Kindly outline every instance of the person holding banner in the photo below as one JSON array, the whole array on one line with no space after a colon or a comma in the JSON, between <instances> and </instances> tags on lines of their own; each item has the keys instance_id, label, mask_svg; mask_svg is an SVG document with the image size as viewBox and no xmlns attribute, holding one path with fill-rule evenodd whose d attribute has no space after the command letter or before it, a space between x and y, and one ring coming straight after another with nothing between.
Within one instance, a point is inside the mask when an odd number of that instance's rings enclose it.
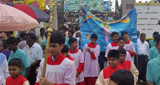
<instances>
[{"instance_id":1,"label":"person holding banner","mask_svg":"<svg viewBox=\"0 0 160 85\"><path fill-rule=\"evenodd\" d=\"M85 81L85 85L95 85L97 77L98 77L99 71L98 57L100 53L100 46L97 44L96 43L97 37L98 39L97 34L92 34L91 37L91 43L85 44L83 51L84 58L85 62L84 67L84 73Z\"/></svg>"},{"instance_id":2,"label":"person holding banner","mask_svg":"<svg viewBox=\"0 0 160 85\"><path fill-rule=\"evenodd\" d=\"M111 33L111 37L113 40L114 41L108 44L106 50L105 55L106 59L108 56L107 56L109 51L113 49L116 49L114 50L118 49L118 43L119 33L114 31L114 32Z\"/></svg>"},{"instance_id":3,"label":"person holding banner","mask_svg":"<svg viewBox=\"0 0 160 85\"><path fill-rule=\"evenodd\" d=\"M50 39L49 49L51 56L49 56L47 60L46 73L45 78L40 77L42 76L42 75L44 60L45 59L42 59L40 65L38 73L37 78L35 85L54 85L52 84L57 85L75 85L76 83L75 84L76 75L76 71L75 64L70 60L64 56L61 52L61 50L62 50L64 46L65 38L61 33L57 32L53 32Z\"/></svg>"},{"instance_id":4,"label":"person holding banner","mask_svg":"<svg viewBox=\"0 0 160 85\"><path fill-rule=\"evenodd\" d=\"M125 48L129 53L131 57L131 60L134 64L134 56L136 55L134 43L131 41L130 41L128 37L129 37L128 33L125 31L121 33L121 38L122 36L125 41Z\"/></svg>"}]
</instances>

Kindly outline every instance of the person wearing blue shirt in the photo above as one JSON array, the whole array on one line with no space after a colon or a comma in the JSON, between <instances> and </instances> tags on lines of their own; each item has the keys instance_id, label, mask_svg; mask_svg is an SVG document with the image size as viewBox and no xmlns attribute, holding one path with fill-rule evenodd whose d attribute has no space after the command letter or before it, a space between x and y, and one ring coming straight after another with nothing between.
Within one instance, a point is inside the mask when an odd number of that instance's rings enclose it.
<instances>
[{"instance_id":1,"label":"person wearing blue shirt","mask_svg":"<svg viewBox=\"0 0 160 85\"><path fill-rule=\"evenodd\" d=\"M8 49L12 52L11 53L9 57L8 62L13 59L16 58L20 59L22 61L23 65L23 70L21 72L22 75L27 78L29 74L29 70L30 64L26 53L22 50L17 47L18 43L17 39L15 37L12 37L8 38L6 42L8 47L10 48Z\"/></svg>"},{"instance_id":2,"label":"person wearing blue shirt","mask_svg":"<svg viewBox=\"0 0 160 85\"><path fill-rule=\"evenodd\" d=\"M148 78L146 78L149 85L160 85L160 54L157 56L159 57L153 58L155 59L150 60L147 66L147 70L146 77ZM159 53L160 53L160 35L155 36L159 38L156 38L156 44L155 45L158 50Z\"/></svg>"},{"instance_id":3,"label":"person wearing blue shirt","mask_svg":"<svg viewBox=\"0 0 160 85\"><path fill-rule=\"evenodd\" d=\"M151 49L150 47L148 59L150 60L157 57L159 54L159 53L156 47L154 45Z\"/></svg>"},{"instance_id":4,"label":"person wearing blue shirt","mask_svg":"<svg viewBox=\"0 0 160 85\"><path fill-rule=\"evenodd\" d=\"M69 46L67 47L70 48L69 41L69 39L73 37L74 31L72 30L71 29L68 33L68 37L65 38L65 45Z\"/></svg>"},{"instance_id":5,"label":"person wearing blue shirt","mask_svg":"<svg viewBox=\"0 0 160 85\"><path fill-rule=\"evenodd\" d=\"M153 34L153 40L150 40L149 42L149 46L150 48L154 46L155 46L155 39L156 35L158 35L160 33L155 31Z\"/></svg>"}]
</instances>

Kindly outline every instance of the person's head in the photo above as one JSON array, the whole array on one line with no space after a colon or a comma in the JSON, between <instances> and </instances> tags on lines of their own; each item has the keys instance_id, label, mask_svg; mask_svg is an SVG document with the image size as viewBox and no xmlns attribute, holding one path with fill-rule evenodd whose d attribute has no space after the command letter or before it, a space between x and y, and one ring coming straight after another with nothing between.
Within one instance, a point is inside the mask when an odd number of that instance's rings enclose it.
<instances>
[{"instance_id":1,"label":"person's head","mask_svg":"<svg viewBox=\"0 0 160 85\"><path fill-rule=\"evenodd\" d=\"M140 38L141 41L144 42L146 37L146 34L145 33L141 33Z\"/></svg>"},{"instance_id":2,"label":"person's head","mask_svg":"<svg viewBox=\"0 0 160 85\"><path fill-rule=\"evenodd\" d=\"M64 34L64 32L63 28L62 28L58 30L60 33Z\"/></svg>"},{"instance_id":3,"label":"person's head","mask_svg":"<svg viewBox=\"0 0 160 85\"><path fill-rule=\"evenodd\" d=\"M119 58L119 52L116 50L110 50L108 53L108 59L109 65L113 68L117 67L118 66Z\"/></svg>"},{"instance_id":4,"label":"person's head","mask_svg":"<svg viewBox=\"0 0 160 85\"><path fill-rule=\"evenodd\" d=\"M155 31L153 34L153 38L155 41L155 37L160 33Z\"/></svg>"},{"instance_id":5,"label":"person's head","mask_svg":"<svg viewBox=\"0 0 160 85\"><path fill-rule=\"evenodd\" d=\"M126 50L124 48L120 48L119 50L118 48L119 56L119 62L122 63L125 61L126 55Z\"/></svg>"},{"instance_id":6,"label":"person's head","mask_svg":"<svg viewBox=\"0 0 160 85\"><path fill-rule=\"evenodd\" d=\"M125 41L121 36L118 40L118 44L119 48L123 48L125 45Z\"/></svg>"},{"instance_id":7,"label":"person's head","mask_svg":"<svg viewBox=\"0 0 160 85\"><path fill-rule=\"evenodd\" d=\"M33 45L36 41L37 39L36 35L33 33L29 33L28 32L26 41L29 46Z\"/></svg>"},{"instance_id":8,"label":"person's head","mask_svg":"<svg viewBox=\"0 0 160 85\"><path fill-rule=\"evenodd\" d=\"M129 36L127 32L125 31L121 33L121 37L122 37L126 40L128 40L128 36Z\"/></svg>"},{"instance_id":9,"label":"person's head","mask_svg":"<svg viewBox=\"0 0 160 85\"><path fill-rule=\"evenodd\" d=\"M27 38L27 33L23 32L20 34L20 37L23 39L21 40L26 40Z\"/></svg>"},{"instance_id":10,"label":"person's head","mask_svg":"<svg viewBox=\"0 0 160 85\"><path fill-rule=\"evenodd\" d=\"M156 36L155 39L155 46L158 50L160 54L160 34Z\"/></svg>"},{"instance_id":11,"label":"person's head","mask_svg":"<svg viewBox=\"0 0 160 85\"><path fill-rule=\"evenodd\" d=\"M0 38L0 53L3 49L3 42Z\"/></svg>"},{"instance_id":12,"label":"person's head","mask_svg":"<svg viewBox=\"0 0 160 85\"><path fill-rule=\"evenodd\" d=\"M17 49L18 41L15 37L9 37L6 42L8 47L10 51L12 50L16 50Z\"/></svg>"},{"instance_id":13,"label":"person's head","mask_svg":"<svg viewBox=\"0 0 160 85\"><path fill-rule=\"evenodd\" d=\"M111 33L111 37L113 40L113 42L118 42L119 35L117 31L116 33L115 31Z\"/></svg>"},{"instance_id":14,"label":"person's head","mask_svg":"<svg viewBox=\"0 0 160 85\"><path fill-rule=\"evenodd\" d=\"M73 36L74 32L73 30L69 30L68 35L69 39L70 38Z\"/></svg>"},{"instance_id":15,"label":"person's head","mask_svg":"<svg viewBox=\"0 0 160 85\"><path fill-rule=\"evenodd\" d=\"M70 44L71 48L75 48L73 49L77 48L78 45L77 40L76 38L70 38L69 41L69 46Z\"/></svg>"},{"instance_id":16,"label":"person's head","mask_svg":"<svg viewBox=\"0 0 160 85\"><path fill-rule=\"evenodd\" d=\"M40 34L45 34L45 28L41 28L40 30Z\"/></svg>"},{"instance_id":17,"label":"person's head","mask_svg":"<svg viewBox=\"0 0 160 85\"><path fill-rule=\"evenodd\" d=\"M67 45L64 45L64 48L60 51L64 54L63 55L67 57L68 55L68 51L69 49Z\"/></svg>"},{"instance_id":18,"label":"person's head","mask_svg":"<svg viewBox=\"0 0 160 85\"><path fill-rule=\"evenodd\" d=\"M95 44L98 38L97 34L92 34L91 37L91 44Z\"/></svg>"},{"instance_id":19,"label":"person's head","mask_svg":"<svg viewBox=\"0 0 160 85\"><path fill-rule=\"evenodd\" d=\"M140 33L140 31L137 31L137 37L139 37Z\"/></svg>"},{"instance_id":20,"label":"person's head","mask_svg":"<svg viewBox=\"0 0 160 85\"><path fill-rule=\"evenodd\" d=\"M10 37L13 33L13 31L9 31L11 32L5 32L8 37Z\"/></svg>"},{"instance_id":21,"label":"person's head","mask_svg":"<svg viewBox=\"0 0 160 85\"><path fill-rule=\"evenodd\" d=\"M8 47L6 41L7 40L2 40L3 42L3 47L4 51L6 49L8 49Z\"/></svg>"},{"instance_id":22,"label":"person's head","mask_svg":"<svg viewBox=\"0 0 160 85\"><path fill-rule=\"evenodd\" d=\"M10 60L8 65L9 69L9 73L13 78L19 76L21 71L23 70L22 63L23 62L19 59L17 58L13 58L15 59Z\"/></svg>"},{"instance_id":23,"label":"person's head","mask_svg":"<svg viewBox=\"0 0 160 85\"><path fill-rule=\"evenodd\" d=\"M116 71L110 76L110 80L109 85L134 85L134 79L133 74L129 71L122 69L120 69Z\"/></svg>"},{"instance_id":24,"label":"person's head","mask_svg":"<svg viewBox=\"0 0 160 85\"><path fill-rule=\"evenodd\" d=\"M51 36L50 41L49 50L51 55L54 56L59 56L57 55L61 54L61 50L62 50L64 46L65 38L66 37L62 36L64 35L58 32L53 32Z\"/></svg>"}]
</instances>

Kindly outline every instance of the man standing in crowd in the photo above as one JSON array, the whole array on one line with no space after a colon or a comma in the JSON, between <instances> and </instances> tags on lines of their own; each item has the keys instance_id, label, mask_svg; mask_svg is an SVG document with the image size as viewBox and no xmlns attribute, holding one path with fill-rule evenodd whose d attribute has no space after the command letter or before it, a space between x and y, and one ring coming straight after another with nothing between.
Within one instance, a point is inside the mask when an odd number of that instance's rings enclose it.
<instances>
[{"instance_id":1,"label":"man standing in crowd","mask_svg":"<svg viewBox=\"0 0 160 85\"><path fill-rule=\"evenodd\" d=\"M147 75L146 73L147 77L148 78L146 78L149 85L160 85L160 75L159 70L160 72L160 65L159 67L160 63L160 55L157 56L157 57L149 61L147 67ZM156 38L156 43L155 41L156 44L155 45L158 50L159 54L160 52L160 35L155 36L159 38Z\"/></svg>"},{"instance_id":2,"label":"man standing in crowd","mask_svg":"<svg viewBox=\"0 0 160 85\"><path fill-rule=\"evenodd\" d=\"M43 57L43 53L42 49L39 44L35 42L36 40L36 35L32 33L28 33L27 36L27 40L26 40L28 45L22 49L26 52L26 53L28 57L28 59L30 63L31 66L29 67L31 67L30 74L28 78L29 81L31 85L35 85L34 84L36 80L36 71L35 73L36 69L36 66L37 68L40 62Z\"/></svg>"},{"instance_id":3,"label":"man standing in crowd","mask_svg":"<svg viewBox=\"0 0 160 85\"><path fill-rule=\"evenodd\" d=\"M149 43L149 47L151 48L155 46L155 39L156 35L160 34L159 33L155 31L153 34L153 40L150 40Z\"/></svg>"},{"instance_id":4,"label":"man standing in crowd","mask_svg":"<svg viewBox=\"0 0 160 85\"><path fill-rule=\"evenodd\" d=\"M137 42L138 44L138 64L139 76L139 80L143 80L143 82L146 82L146 78L145 75L146 77L146 73L147 61L148 63L147 57L149 53L149 45L147 41L145 41L146 35L145 33L141 33L140 38L140 40L139 38Z\"/></svg>"}]
</instances>

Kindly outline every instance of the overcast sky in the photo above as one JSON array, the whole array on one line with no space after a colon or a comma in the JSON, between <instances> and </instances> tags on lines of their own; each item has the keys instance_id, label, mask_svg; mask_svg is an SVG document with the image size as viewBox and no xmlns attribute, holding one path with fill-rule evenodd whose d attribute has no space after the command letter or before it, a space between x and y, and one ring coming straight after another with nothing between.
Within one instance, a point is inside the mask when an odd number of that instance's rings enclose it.
<instances>
[{"instance_id":1,"label":"overcast sky","mask_svg":"<svg viewBox=\"0 0 160 85\"><path fill-rule=\"evenodd\" d=\"M111 0L112 4L112 5L111 9L114 10L115 6L115 1L117 0ZM142 1L143 2L148 1L152 1L150 0L136 0L136 2ZM118 0L119 4L121 4L121 0ZM106 1L110 1L108 0L103 0Z\"/></svg>"}]
</instances>

